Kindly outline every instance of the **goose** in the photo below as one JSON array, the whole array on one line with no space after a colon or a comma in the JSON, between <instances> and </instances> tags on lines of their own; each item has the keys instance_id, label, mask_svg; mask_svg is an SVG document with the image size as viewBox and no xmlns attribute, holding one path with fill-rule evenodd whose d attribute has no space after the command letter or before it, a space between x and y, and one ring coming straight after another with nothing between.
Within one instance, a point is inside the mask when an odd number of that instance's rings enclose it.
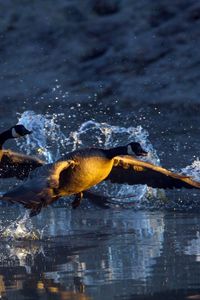
<instances>
[{"instance_id":1,"label":"goose","mask_svg":"<svg viewBox=\"0 0 200 300\"><path fill-rule=\"evenodd\" d=\"M5 131L0 134L0 178L7 178L16 177L17 179L21 179L21 180L27 177L28 177L29 173L36 168L41 166L45 163L39 159L32 157L28 155L18 153L10 150L4 149L2 149L5 142L10 139L22 137L28 134L31 134L32 132L26 129L24 125L20 124L18 124Z\"/></svg>"},{"instance_id":2,"label":"goose","mask_svg":"<svg viewBox=\"0 0 200 300\"><path fill-rule=\"evenodd\" d=\"M2 150L2 147L5 142L9 139L22 137L28 134L29 134L33 133L24 127L26 126L19 124L16 125L5 131L0 134L0 150Z\"/></svg>"},{"instance_id":3,"label":"goose","mask_svg":"<svg viewBox=\"0 0 200 300\"><path fill-rule=\"evenodd\" d=\"M63 158L54 163L47 164L31 172L28 180L16 188L2 195L1 199L13 203L20 203L26 208L31 210L30 217L38 214L42 208L52 203L63 196L76 195L72 205L75 208L79 206L84 193L89 196L87 190L105 180L109 180L113 183L122 184L126 183L130 185L141 184L145 184L151 187L168 189L177 188L193 188L200 189L200 183L187 176L175 173L156 165L137 159L136 156L147 156L148 154L139 143L132 142L125 146L117 147L109 149L89 148L74 151L69 153Z\"/></svg>"}]
</instances>

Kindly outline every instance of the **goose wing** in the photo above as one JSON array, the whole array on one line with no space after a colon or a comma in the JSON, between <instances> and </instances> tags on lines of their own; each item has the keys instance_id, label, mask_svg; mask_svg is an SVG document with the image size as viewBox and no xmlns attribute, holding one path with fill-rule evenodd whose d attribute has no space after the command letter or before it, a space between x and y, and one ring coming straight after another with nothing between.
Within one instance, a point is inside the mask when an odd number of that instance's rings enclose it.
<instances>
[{"instance_id":1,"label":"goose wing","mask_svg":"<svg viewBox=\"0 0 200 300\"><path fill-rule=\"evenodd\" d=\"M45 162L37 158L27 155L22 154L8 150L3 150L1 151L0 172L0 178L8 178L15 177L19 179L23 179L27 177L28 177L29 173L36 168L39 167L44 166Z\"/></svg>"},{"instance_id":2,"label":"goose wing","mask_svg":"<svg viewBox=\"0 0 200 300\"><path fill-rule=\"evenodd\" d=\"M175 188L189 188L187 189L196 188L200 188L200 182L195 181L190 177L178 174L156 165L150 163L135 159L129 156L118 156L114 158L114 164L112 169L109 175L106 179L111 181L112 183L127 184L132 185L141 184L145 184L151 187L156 188L170 189Z\"/></svg>"},{"instance_id":3,"label":"goose wing","mask_svg":"<svg viewBox=\"0 0 200 300\"><path fill-rule=\"evenodd\" d=\"M71 166L74 166L75 162L71 160L63 161L52 164L47 164L42 167L37 169L31 173L31 175L28 180L21 185L14 189L4 194L0 199L3 200L8 201L12 203L20 203L26 208L31 210L30 216L33 216L39 213L42 207L44 207L56 200L60 197L56 190L59 188L60 182L60 174L65 170Z\"/></svg>"}]
</instances>

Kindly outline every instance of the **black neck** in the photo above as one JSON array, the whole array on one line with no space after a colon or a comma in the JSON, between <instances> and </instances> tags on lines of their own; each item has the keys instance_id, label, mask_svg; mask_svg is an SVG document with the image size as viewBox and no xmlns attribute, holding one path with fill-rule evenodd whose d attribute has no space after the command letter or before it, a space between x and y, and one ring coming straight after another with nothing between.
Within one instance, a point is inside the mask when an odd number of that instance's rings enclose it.
<instances>
[{"instance_id":1,"label":"black neck","mask_svg":"<svg viewBox=\"0 0 200 300\"><path fill-rule=\"evenodd\" d=\"M111 158L112 158L119 155L125 155L129 154L127 152L127 148L126 146L122 146L120 147L113 148L106 150L105 150L108 157Z\"/></svg>"},{"instance_id":2,"label":"black neck","mask_svg":"<svg viewBox=\"0 0 200 300\"><path fill-rule=\"evenodd\" d=\"M2 149L3 144L9 139L13 138L11 130L10 129L0 134L0 149Z\"/></svg>"}]
</instances>

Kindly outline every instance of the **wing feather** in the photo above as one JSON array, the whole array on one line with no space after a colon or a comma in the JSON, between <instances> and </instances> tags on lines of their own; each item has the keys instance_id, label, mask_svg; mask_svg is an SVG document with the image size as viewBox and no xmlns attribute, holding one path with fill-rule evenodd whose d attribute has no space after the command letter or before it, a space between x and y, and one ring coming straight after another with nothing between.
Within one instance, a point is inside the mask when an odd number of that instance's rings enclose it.
<instances>
[{"instance_id":1,"label":"wing feather","mask_svg":"<svg viewBox=\"0 0 200 300\"><path fill-rule=\"evenodd\" d=\"M45 162L35 157L34 157L27 155L22 154L8 150L3 150L1 151L0 170L0 178L8 178L15 177L19 179L23 179L29 176L29 173L33 170L44 165L46 163Z\"/></svg>"},{"instance_id":2,"label":"wing feather","mask_svg":"<svg viewBox=\"0 0 200 300\"><path fill-rule=\"evenodd\" d=\"M114 160L114 166L106 180L109 180L114 183L134 185L139 184L145 184L154 188L162 188L166 189L179 188L200 188L200 182L195 181L191 177L178 174L156 165L133 158L129 156L117 156Z\"/></svg>"}]
</instances>

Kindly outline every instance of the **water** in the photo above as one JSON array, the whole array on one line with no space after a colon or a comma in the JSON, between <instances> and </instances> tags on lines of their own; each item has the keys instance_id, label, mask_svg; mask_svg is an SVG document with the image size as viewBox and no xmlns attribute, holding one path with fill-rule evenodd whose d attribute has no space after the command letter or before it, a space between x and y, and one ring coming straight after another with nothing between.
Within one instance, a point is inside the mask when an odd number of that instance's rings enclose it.
<instances>
[{"instance_id":1,"label":"water","mask_svg":"<svg viewBox=\"0 0 200 300\"><path fill-rule=\"evenodd\" d=\"M198 299L200 292L200 270L199 266L200 258L200 217L198 211L199 191L172 191L164 193L162 191L150 189L145 186L115 186L102 184L97 187L96 191L110 196L110 209L103 209L85 200L77 210L72 210L70 205L71 199L60 200L55 205L43 210L41 214L30 220L22 207L1 205L0 232L1 236L0 255L0 293L1 299L77 299L123 299L127 300L138 299ZM140 125L133 126L126 122L121 126L89 119L84 121L78 126L73 126L72 130L63 130L62 121L62 115L40 115L26 110L19 118L19 122L25 124L28 129L34 129L34 134L24 139L17 141L18 147L24 152L37 155L49 162L53 161L67 152L77 148L93 145L107 147L123 144L133 140L141 142L144 148L151 153L147 159L159 165L163 153L157 152L154 145L150 140L147 129ZM157 147L161 141L163 150L168 149L167 155L171 157L176 169L199 179L199 159L191 153L187 154L193 158L184 165L182 159L185 154L176 135L174 127L174 145L171 149L162 140L156 143ZM170 156L177 151L182 152L182 156ZM186 148L184 134L181 139ZM2 183L2 191L8 186ZM194 141L196 138L195 134L191 131Z\"/></svg>"},{"instance_id":2,"label":"water","mask_svg":"<svg viewBox=\"0 0 200 300\"><path fill-rule=\"evenodd\" d=\"M58 208L44 211L43 215L34 220L34 226L42 229L48 219L48 226L45 230L41 240L30 240L2 241L1 245L0 266L2 282L0 291L2 296L7 295L8 299L52 299L140 299L142 294L145 300L150 298L146 295L160 293L167 290L172 292L183 291L189 296L198 294L200 273L199 262L200 252L199 248L200 240L200 222L198 214L151 212L124 210L98 210L98 214L95 209L74 211Z\"/></svg>"}]
</instances>

